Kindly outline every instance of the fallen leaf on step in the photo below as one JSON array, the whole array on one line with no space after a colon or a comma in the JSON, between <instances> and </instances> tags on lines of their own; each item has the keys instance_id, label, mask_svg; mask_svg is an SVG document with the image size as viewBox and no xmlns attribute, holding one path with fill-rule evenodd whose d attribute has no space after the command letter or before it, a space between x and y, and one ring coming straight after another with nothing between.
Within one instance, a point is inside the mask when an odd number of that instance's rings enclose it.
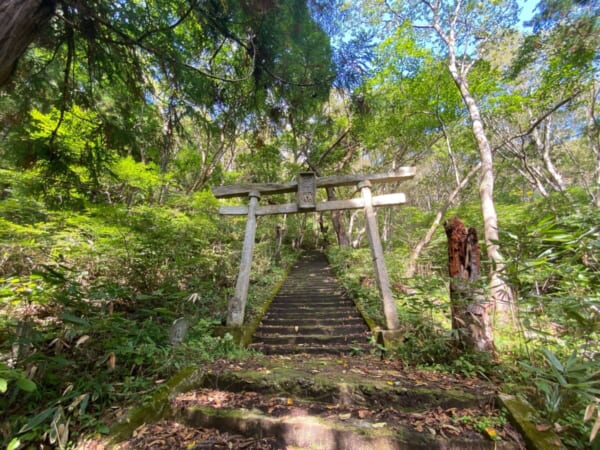
<instances>
[{"instance_id":1,"label":"fallen leaf on step","mask_svg":"<svg viewBox=\"0 0 600 450\"><path fill-rule=\"evenodd\" d=\"M487 435L490 439L495 440L499 439L499 437L496 431L493 427L485 427L485 431Z\"/></svg>"},{"instance_id":2,"label":"fallen leaf on step","mask_svg":"<svg viewBox=\"0 0 600 450\"><path fill-rule=\"evenodd\" d=\"M372 427L375 428L382 428L386 426L388 424L385 422L378 422L380 423L376 423L372 424Z\"/></svg>"},{"instance_id":3,"label":"fallen leaf on step","mask_svg":"<svg viewBox=\"0 0 600 450\"><path fill-rule=\"evenodd\" d=\"M371 411L365 409L363 410L359 410L357 413L359 418L362 419L363 419L371 415Z\"/></svg>"}]
</instances>

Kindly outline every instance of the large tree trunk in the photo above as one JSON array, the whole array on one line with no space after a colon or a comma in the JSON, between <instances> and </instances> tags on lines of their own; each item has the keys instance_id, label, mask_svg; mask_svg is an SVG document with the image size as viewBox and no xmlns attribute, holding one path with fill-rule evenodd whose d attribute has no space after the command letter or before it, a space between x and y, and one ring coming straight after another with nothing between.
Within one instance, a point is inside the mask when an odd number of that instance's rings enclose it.
<instances>
[{"instance_id":1,"label":"large tree trunk","mask_svg":"<svg viewBox=\"0 0 600 450\"><path fill-rule=\"evenodd\" d=\"M458 332L459 343L467 350L494 352L493 331L488 313L491 308L491 302L487 301L485 294L477 282L480 278L480 251L476 231L473 227L468 230L459 218L455 217L443 223L448 239L448 259L449 274L451 278L450 289L452 328Z\"/></svg>"},{"instance_id":2,"label":"large tree trunk","mask_svg":"<svg viewBox=\"0 0 600 450\"><path fill-rule=\"evenodd\" d=\"M494 202L494 180L492 148L485 133L483 122L478 106L470 91L466 77L466 74L460 73L456 64L455 56L452 51L448 68L460 92L464 102L467 107L472 124L472 130L479 150L481 163L481 173L479 190L484 224L484 233L487 255L491 263L490 282L491 295L495 303L495 307L499 314L501 321L508 323L510 319L510 313L512 306L512 293L508 285L500 276L505 266L497 243L499 239L497 215Z\"/></svg>"},{"instance_id":3,"label":"large tree trunk","mask_svg":"<svg viewBox=\"0 0 600 450\"><path fill-rule=\"evenodd\" d=\"M0 86L4 85L10 77L18 60L38 34L42 30L54 13L55 7L55 1L51 0L2 0L0 4L0 46Z\"/></svg>"}]
</instances>

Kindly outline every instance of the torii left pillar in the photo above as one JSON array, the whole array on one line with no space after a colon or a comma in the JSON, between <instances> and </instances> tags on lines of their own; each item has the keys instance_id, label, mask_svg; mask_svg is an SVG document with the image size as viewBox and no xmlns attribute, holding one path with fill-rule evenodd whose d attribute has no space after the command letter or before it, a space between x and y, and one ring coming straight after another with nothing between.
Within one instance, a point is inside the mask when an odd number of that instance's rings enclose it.
<instances>
[{"instance_id":1,"label":"torii left pillar","mask_svg":"<svg viewBox=\"0 0 600 450\"><path fill-rule=\"evenodd\" d=\"M252 190L249 194L250 199L249 203L246 227L240 265L240 269L237 280L234 297L228 304L227 326L239 327L243 325L246 302L248 292L252 262L253 253L257 223L256 212L258 202L261 196L260 192Z\"/></svg>"}]
</instances>

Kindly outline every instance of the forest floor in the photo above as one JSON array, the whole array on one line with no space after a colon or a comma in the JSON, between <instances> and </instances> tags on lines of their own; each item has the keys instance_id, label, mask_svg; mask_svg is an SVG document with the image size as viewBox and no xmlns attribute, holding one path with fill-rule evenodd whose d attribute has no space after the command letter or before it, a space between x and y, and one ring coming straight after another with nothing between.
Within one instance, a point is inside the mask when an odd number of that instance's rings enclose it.
<instances>
[{"instance_id":1,"label":"forest floor","mask_svg":"<svg viewBox=\"0 0 600 450\"><path fill-rule=\"evenodd\" d=\"M352 356L312 355L260 356L238 361L219 360L201 368L202 380L198 386L169 396L171 414L162 420L137 426L128 440L117 445L119 449L300 449L297 433L308 435L308 439L327 441L319 427L298 431L298 422L309 423L316 418L323 423L336 423L336 430L353 428L368 429L368 437L339 448L366 448L379 442L378 448L396 448L389 445L389 436L402 434L406 440L420 442L415 448L442 448L445 442L463 443L466 448L525 448L522 438L495 405L496 386L487 381L404 367L399 360L382 359L372 353ZM284 436L289 430L280 427L282 422L293 420L296 436L287 442ZM100 442L88 441L80 444L80 448L99 450L106 447ZM203 411L201 420L189 411ZM276 421L278 426L265 425L264 421ZM237 412L224 418L231 411Z\"/></svg>"}]
</instances>

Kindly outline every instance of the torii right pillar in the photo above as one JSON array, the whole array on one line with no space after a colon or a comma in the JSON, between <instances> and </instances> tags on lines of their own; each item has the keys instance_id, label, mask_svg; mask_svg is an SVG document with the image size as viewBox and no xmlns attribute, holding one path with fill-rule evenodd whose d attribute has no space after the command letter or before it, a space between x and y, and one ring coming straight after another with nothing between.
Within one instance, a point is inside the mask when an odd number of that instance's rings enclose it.
<instances>
[{"instance_id":1,"label":"torii right pillar","mask_svg":"<svg viewBox=\"0 0 600 450\"><path fill-rule=\"evenodd\" d=\"M378 226L377 220L372 202L371 183L367 180L358 184L364 204L364 208L367 233L374 265L376 281L382 301L387 330L397 330L399 327L398 313L391 289L383 252Z\"/></svg>"}]
</instances>

